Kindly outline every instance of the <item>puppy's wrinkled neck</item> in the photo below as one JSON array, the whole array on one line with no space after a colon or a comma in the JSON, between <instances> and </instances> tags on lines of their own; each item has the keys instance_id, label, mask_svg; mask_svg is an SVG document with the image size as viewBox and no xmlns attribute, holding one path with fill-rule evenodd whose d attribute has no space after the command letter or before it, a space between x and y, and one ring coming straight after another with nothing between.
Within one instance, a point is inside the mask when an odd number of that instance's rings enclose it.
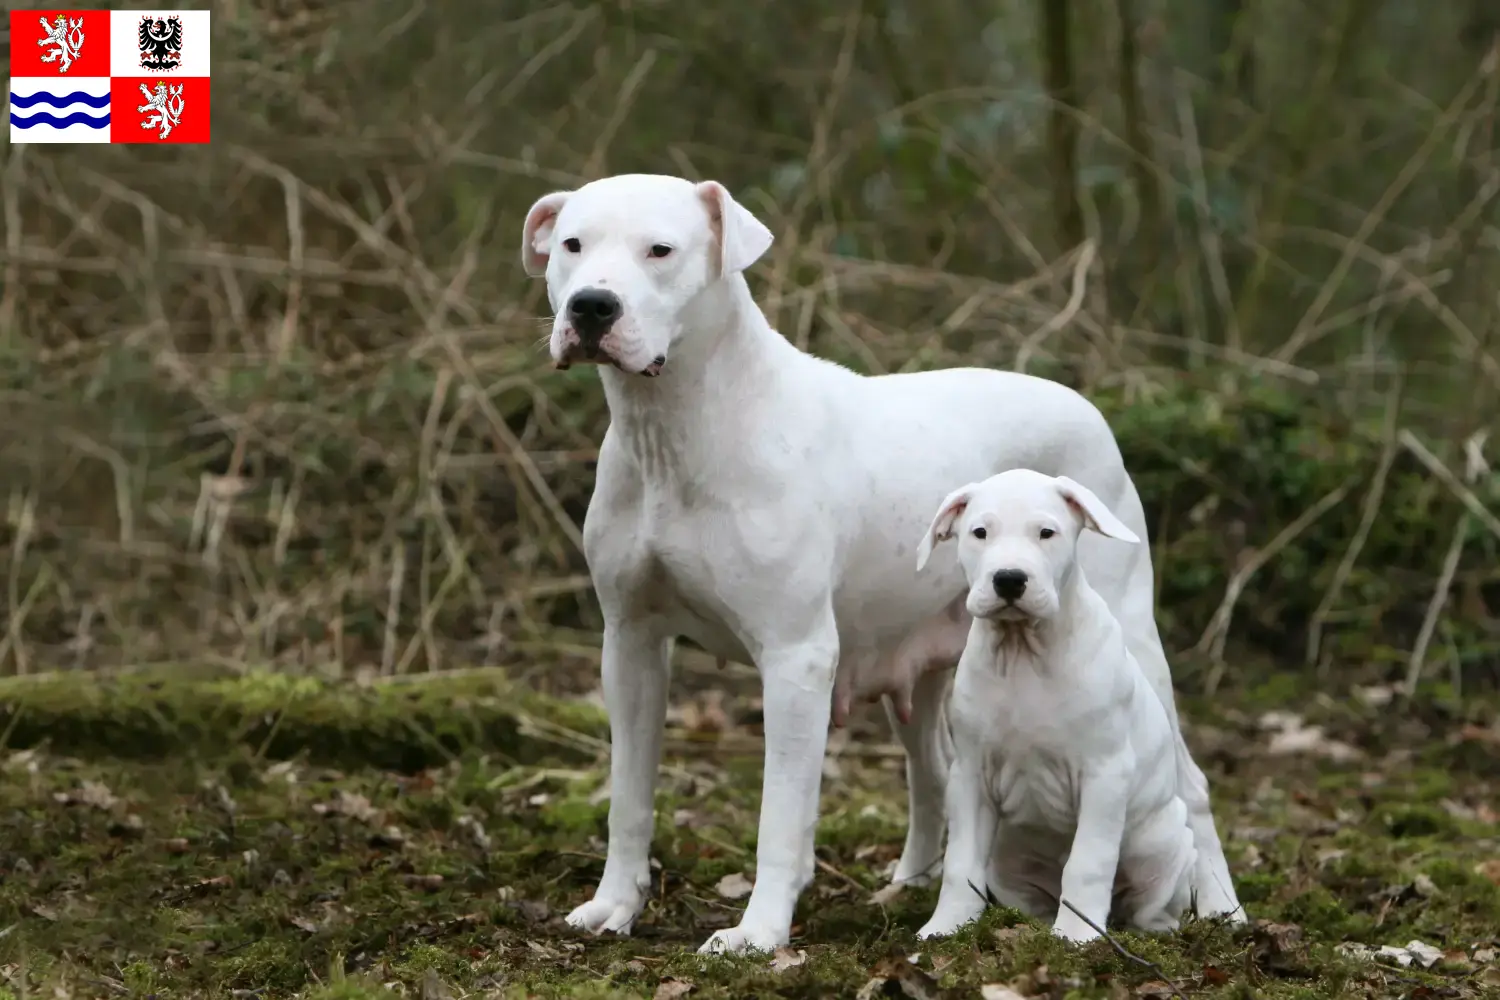
<instances>
[{"instance_id":1,"label":"puppy's wrinkled neck","mask_svg":"<svg viewBox=\"0 0 1500 1000\"><path fill-rule=\"evenodd\" d=\"M983 623L993 660L998 671L1004 674L1024 664L1042 673L1055 674L1054 664L1067 661L1066 650L1074 637L1068 632L1065 623L1076 620L1080 603L1086 599L1085 586L1081 573L1076 566L1061 581L1058 591L1058 607L1055 614L1048 619L988 620Z\"/></svg>"},{"instance_id":2,"label":"puppy's wrinkled neck","mask_svg":"<svg viewBox=\"0 0 1500 1000\"><path fill-rule=\"evenodd\" d=\"M993 663L1003 676L1022 663L1034 663L1039 665L1043 657L1044 643L1042 632L1049 626L1034 619L1006 620L993 619L985 622Z\"/></svg>"}]
</instances>

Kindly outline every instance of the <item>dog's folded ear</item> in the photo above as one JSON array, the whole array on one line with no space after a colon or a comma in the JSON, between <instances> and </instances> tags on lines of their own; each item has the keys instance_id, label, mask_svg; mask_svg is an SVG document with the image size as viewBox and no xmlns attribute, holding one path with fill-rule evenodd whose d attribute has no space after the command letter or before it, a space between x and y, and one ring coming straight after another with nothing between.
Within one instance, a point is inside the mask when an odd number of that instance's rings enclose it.
<instances>
[{"instance_id":1,"label":"dog's folded ear","mask_svg":"<svg viewBox=\"0 0 1500 1000\"><path fill-rule=\"evenodd\" d=\"M554 224L571 192L561 191L545 195L536 201L527 214L523 229L522 261L526 273L532 277L544 275L551 252Z\"/></svg>"},{"instance_id":2,"label":"dog's folded ear","mask_svg":"<svg viewBox=\"0 0 1500 1000\"><path fill-rule=\"evenodd\" d=\"M724 186L716 181L706 181L697 185L697 192L707 208L713 230L718 239L719 259L719 277L725 277L745 270L757 261L772 245L774 237L770 230L748 210L736 202Z\"/></svg>"},{"instance_id":3,"label":"dog's folded ear","mask_svg":"<svg viewBox=\"0 0 1500 1000\"><path fill-rule=\"evenodd\" d=\"M1134 544L1140 542L1140 538L1111 512L1109 508L1088 488L1065 476L1060 476L1055 478L1058 490L1068 504L1082 519L1083 527L1108 537Z\"/></svg>"},{"instance_id":4,"label":"dog's folded ear","mask_svg":"<svg viewBox=\"0 0 1500 1000\"><path fill-rule=\"evenodd\" d=\"M917 555L917 572L921 571L929 560L934 546L938 543L952 538L955 521L963 514L971 499L977 484L971 483L952 492L944 499L927 531L919 544Z\"/></svg>"}]
</instances>

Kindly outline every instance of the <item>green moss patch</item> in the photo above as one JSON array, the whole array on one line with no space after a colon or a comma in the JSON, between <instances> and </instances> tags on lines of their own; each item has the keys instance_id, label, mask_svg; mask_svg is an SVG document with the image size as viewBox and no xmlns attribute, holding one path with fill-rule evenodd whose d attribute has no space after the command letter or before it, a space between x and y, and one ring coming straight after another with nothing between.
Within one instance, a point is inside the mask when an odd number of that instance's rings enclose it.
<instances>
[{"instance_id":1,"label":"green moss patch","mask_svg":"<svg viewBox=\"0 0 1500 1000\"><path fill-rule=\"evenodd\" d=\"M220 755L241 749L270 760L299 755L320 763L348 763L409 773L446 762L463 753L486 752L517 762L533 762L543 757L592 757L600 739L608 734L603 713L585 704L544 699L512 683L499 670L429 676L410 682L364 684L264 673L187 678L162 671L108 676L81 673L0 679L0 746L13 750L44 746L58 753L153 759L192 754Z\"/></svg>"},{"instance_id":2,"label":"green moss patch","mask_svg":"<svg viewBox=\"0 0 1500 1000\"><path fill-rule=\"evenodd\" d=\"M334 760L376 740L370 733L327 742L342 752L262 753L265 740L235 737L231 726L172 727L175 741L129 759L33 732L29 750L12 741L0 767L0 931L0 986L14 995L313 997L837 997L852 996L977 997L981 985L1005 983L1025 996L1097 998L1187 996L1222 998L1482 997L1500 977L1493 953L1500 944L1500 835L1489 778L1462 771L1438 782L1414 754L1398 746L1359 760L1270 755L1264 734L1241 718L1199 718L1190 730L1211 770L1219 822L1240 892L1257 923L1240 931L1202 920L1166 936L1117 932L1115 942L1073 948L1013 911L998 909L952 940L933 945L913 937L936 899L933 888L909 890L880 906L871 901L902 844L904 800L900 759L852 743L825 782L817 877L800 905L791 948L778 958L702 959L694 950L715 929L734 923L744 902L719 891L725 875L753 876L759 751L753 730L736 729L689 743L675 732L660 783L651 900L630 938L580 936L561 917L587 897L602 870L608 801L602 756L586 752L594 709L505 694L494 696L550 733L552 744L525 736L536 724L517 723L519 743L457 744L414 769L405 754L387 750L388 768ZM81 697L89 718L118 719L103 706L152 691L144 705L201 706L205 690L238 698L232 719L248 720L248 706L315 719L378 717L413 697L403 691L324 689L251 678L173 683L140 678ZM1371 958L1373 951L1418 940L1442 953L1430 969ZM482 697L472 689L430 732L471 732ZM1308 723L1343 725L1350 741L1383 722L1339 707ZM407 720L441 715L438 687L426 687ZM24 702L66 715L64 698ZM183 733L219 733L196 746Z\"/></svg>"}]
</instances>

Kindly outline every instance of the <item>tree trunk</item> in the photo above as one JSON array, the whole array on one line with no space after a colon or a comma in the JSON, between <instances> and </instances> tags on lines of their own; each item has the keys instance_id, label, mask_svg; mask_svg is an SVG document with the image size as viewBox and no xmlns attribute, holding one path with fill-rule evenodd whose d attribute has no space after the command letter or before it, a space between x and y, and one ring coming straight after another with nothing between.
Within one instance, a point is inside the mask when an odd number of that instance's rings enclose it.
<instances>
[{"instance_id":1,"label":"tree trunk","mask_svg":"<svg viewBox=\"0 0 1500 1000\"><path fill-rule=\"evenodd\" d=\"M1044 75L1050 105L1047 138L1049 166L1053 179L1053 210L1058 237L1065 249L1079 245L1084 238L1082 218L1077 191L1079 122L1077 104L1077 85L1074 72L1071 47L1070 0L1039 0L1041 11Z\"/></svg>"}]
</instances>

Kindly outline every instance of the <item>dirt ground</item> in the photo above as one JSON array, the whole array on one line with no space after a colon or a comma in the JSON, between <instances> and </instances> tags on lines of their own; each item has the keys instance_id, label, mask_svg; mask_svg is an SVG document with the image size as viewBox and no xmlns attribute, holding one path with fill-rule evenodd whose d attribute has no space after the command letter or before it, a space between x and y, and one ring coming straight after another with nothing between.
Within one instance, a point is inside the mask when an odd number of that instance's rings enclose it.
<instances>
[{"instance_id":1,"label":"dirt ground","mask_svg":"<svg viewBox=\"0 0 1500 1000\"><path fill-rule=\"evenodd\" d=\"M706 960L693 951L712 930L734 922L752 880L760 746L755 700L690 694L676 704L659 796L653 898L631 938L585 938L565 927L561 917L591 891L603 865L605 750L595 708L572 706L570 723L532 724L532 734L552 749L525 765L505 753L443 751L438 764L411 774L321 763L310 753L276 761L266 740L144 760L7 742L0 784L0 997L639 997L664 998L984 997L1453 998L1500 995L1500 729L1489 706L1409 705L1383 687L1316 695L1274 686L1235 694L1238 711L1213 713L1185 703L1189 737L1211 778L1231 866L1255 924L1239 932L1205 921L1157 938L1121 932L1083 948L1068 946L1014 912L994 909L973 929L934 947L913 937L935 900L933 888L874 898L902 843L904 804L900 756L871 716L836 739L826 768L816 881L803 897L791 947L772 956Z\"/></svg>"}]
</instances>

